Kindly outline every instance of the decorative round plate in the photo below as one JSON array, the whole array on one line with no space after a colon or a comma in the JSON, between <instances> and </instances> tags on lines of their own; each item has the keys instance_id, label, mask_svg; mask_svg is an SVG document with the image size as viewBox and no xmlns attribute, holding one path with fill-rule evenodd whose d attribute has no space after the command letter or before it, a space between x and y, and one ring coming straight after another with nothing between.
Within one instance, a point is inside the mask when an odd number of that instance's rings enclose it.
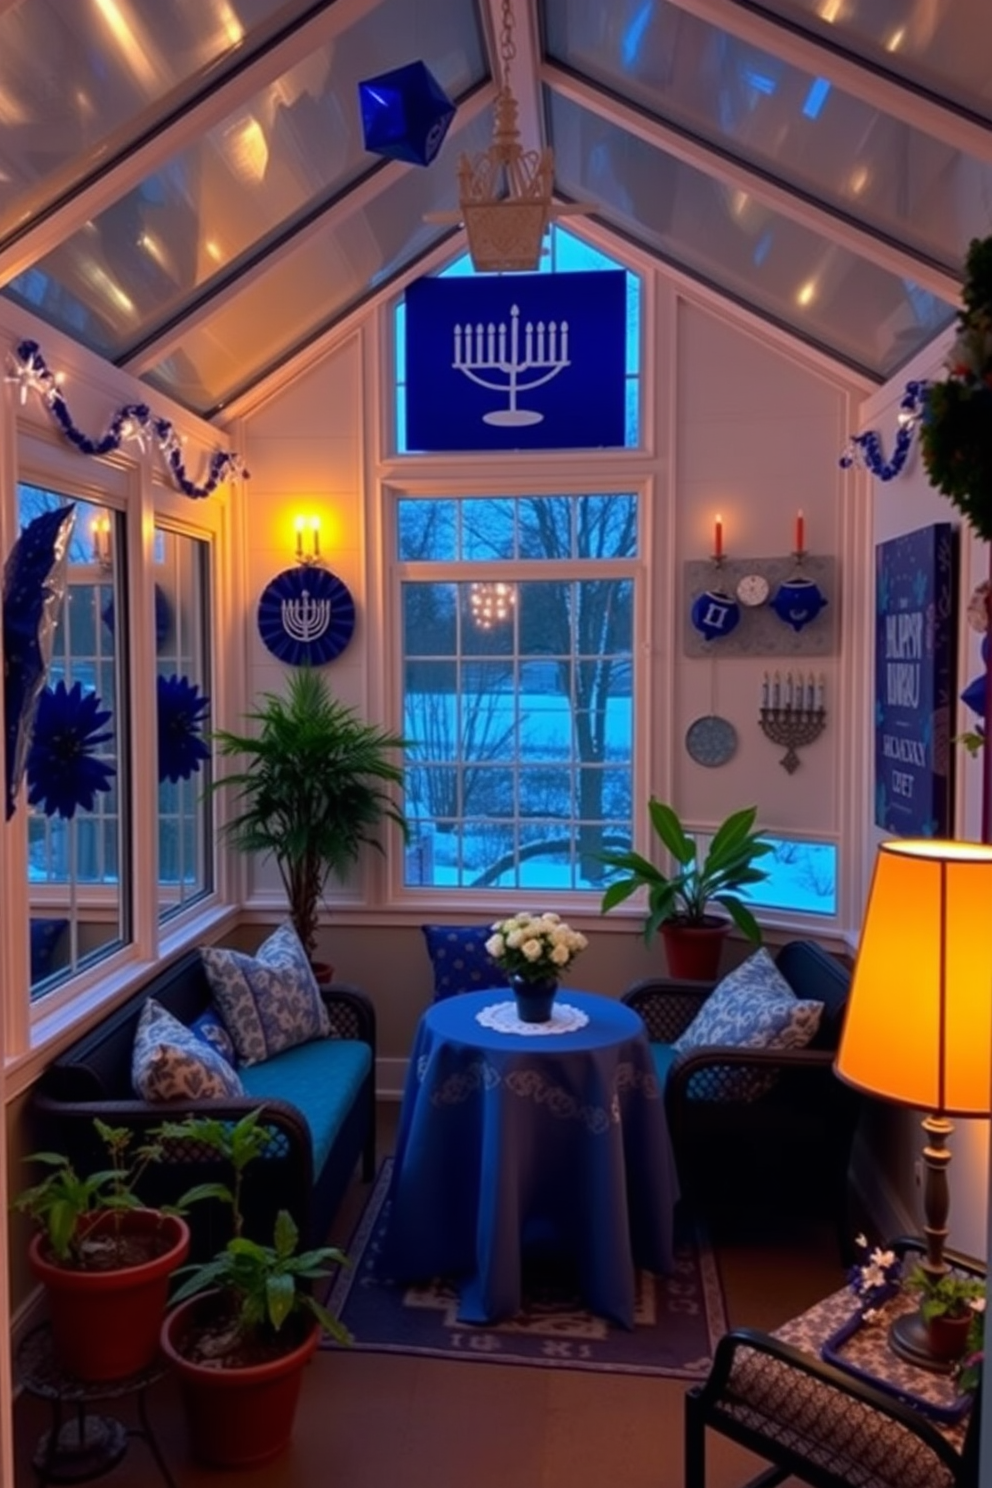
<instances>
[{"instance_id":1,"label":"decorative round plate","mask_svg":"<svg viewBox=\"0 0 992 1488\"><path fill-rule=\"evenodd\" d=\"M267 648L282 661L294 666L321 665L336 658L348 645L354 630L356 614L352 596L342 581L324 569L311 564L282 571L268 584L259 601L257 616L259 633Z\"/></svg>"},{"instance_id":2,"label":"decorative round plate","mask_svg":"<svg viewBox=\"0 0 992 1488\"><path fill-rule=\"evenodd\" d=\"M689 755L695 762L707 767L718 767L728 762L736 752L738 741L737 731L730 721L717 715L704 715L697 719L689 726L685 738L685 746Z\"/></svg>"}]
</instances>

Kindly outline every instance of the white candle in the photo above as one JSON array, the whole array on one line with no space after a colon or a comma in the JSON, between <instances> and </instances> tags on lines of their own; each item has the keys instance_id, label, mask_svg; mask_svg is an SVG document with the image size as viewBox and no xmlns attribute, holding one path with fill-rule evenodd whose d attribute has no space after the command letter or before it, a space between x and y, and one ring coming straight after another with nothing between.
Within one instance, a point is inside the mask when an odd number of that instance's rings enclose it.
<instances>
[{"instance_id":1,"label":"white candle","mask_svg":"<svg viewBox=\"0 0 992 1488\"><path fill-rule=\"evenodd\" d=\"M818 680L816 688L816 710L821 712L824 708L825 690L825 675L821 673Z\"/></svg>"},{"instance_id":2,"label":"white candle","mask_svg":"<svg viewBox=\"0 0 992 1488\"><path fill-rule=\"evenodd\" d=\"M777 670L774 674L772 688L772 705L773 709L779 709L781 702L781 681L780 674Z\"/></svg>"},{"instance_id":3,"label":"white candle","mask_svg":"<svg viewBox=\"0 0 992 1488\"><path fill-rule=\"evenodd\" d=\"M791 711L793 704L793 675L791 669L786 675L783 698L783 708L787 711Z\"/></svg>"},{"instance_id":4,"label":"white candle","mask_svg":"<svg viewBox=\"0 0 992 1488\"><path fill-rule=\"evenodd\" d=\"M815 681L814 674L811 672L807 675L805 689L805 709L809 712L813 712L815 705Z\"/></svg>"},{"instance_id":5,"label":"white candle","mask_svg":"<svg viewBox=\"0 0 992 1488\"><path fill-rule=\"evenodd\" d=\"M764 671L761 690L761 707L764 711L769 708L770 688L769 672Z\"/></svg>"}]
</instances>

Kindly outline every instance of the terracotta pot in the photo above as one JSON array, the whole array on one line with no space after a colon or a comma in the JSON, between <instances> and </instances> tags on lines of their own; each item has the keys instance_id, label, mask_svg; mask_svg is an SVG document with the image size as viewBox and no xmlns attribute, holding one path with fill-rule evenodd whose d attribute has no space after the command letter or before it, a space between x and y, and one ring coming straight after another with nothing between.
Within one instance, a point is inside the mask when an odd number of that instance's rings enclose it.
<instances>
[{"instance_id":1,"label":"terracotta pot","mask_svg":"<svg viewBox=\"0 0 992 1488\"><path fill-rule=\"evenodd\" d=\"M199 1463L216 1467L244 1468L262 1463L280 1454L290 1442L304 1369L317 1347L321 1330L315 1318L304 1340L277 1358L243 1368L208 1366L189 1361L182 1352L183 1340L191 1326L209 1316L219 1294L210 1291L181 1304L167 1316L161 1330L161 1348L179 1378L192 1455Z\"/></svg>"},{"instance_id":2,"label":"terracotta pot","mask_svg":"<svg viewBox=\"0 0 992 1488\"><path fill-rule=\"evenodd\" d=\"M959 1317L944 1315L931 1318L926 1324L928 1342L930 1350L934 1357L943 1361L952 1361L961 1357L966 1350L971 1317L970 1311Z\"/></svg>"},{"instance_id":3,"label":"terracotta pot","mask_svg":"<svg viewBox=\"0 0 992 1488\"><path fill-rule=\"evenodd\" d=\"M669 975L678 979L716 981L724 941L730 929L730 922L714 917L699 925L685 925L673 920L663 922L660 928L665 950Z\"/></svg>"},{"instance_id":4,"label":"terracotta pot","mask_svg":"<svg viewBox=\"0 0 992 1488\"><path fill-rule=\"evenodd\" d=\"M166 1308L169 1278L187 1257L190 1241L189 1228L181 1218L146 1209L122 1212L117 1218L123 1231L132 1234L161 1233L166 1239L166 1251L146 1263L107 1271L86 1271L62 1266L46 1256L47 1242L40 1233L33 1238L28 1251L31 1268L47 1290L56 1356L66 1372L85 1382L125 1378L150 1366L158 1355L160 1329ZM113 1215L101 1214L90 1229L97 1232L112 1227Z\"/></svg>"}]
</instances>

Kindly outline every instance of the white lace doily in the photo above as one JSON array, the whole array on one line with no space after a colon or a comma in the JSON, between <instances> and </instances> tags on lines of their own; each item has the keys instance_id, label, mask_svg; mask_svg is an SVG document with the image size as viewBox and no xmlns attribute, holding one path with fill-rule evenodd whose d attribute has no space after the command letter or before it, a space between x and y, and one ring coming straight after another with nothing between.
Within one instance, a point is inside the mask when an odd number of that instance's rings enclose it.
<instances>
[{"instance_id":1,"label":"white lace doily","mask_svg":"<svg viewBox=\"0 0 992 1488\"><path fill-rule=\"evenodd\" d=\"M566 1002L554 1001L550 1020L543 1023L524 1022L519 1019L515 1001L507 1001L486 1007L476 1014L476 1021L481 1025L501 1032L527 1036L538 1036L571 1032L584 1027L589 1021L588 1014Z\"/></svg>"}]
</instances>

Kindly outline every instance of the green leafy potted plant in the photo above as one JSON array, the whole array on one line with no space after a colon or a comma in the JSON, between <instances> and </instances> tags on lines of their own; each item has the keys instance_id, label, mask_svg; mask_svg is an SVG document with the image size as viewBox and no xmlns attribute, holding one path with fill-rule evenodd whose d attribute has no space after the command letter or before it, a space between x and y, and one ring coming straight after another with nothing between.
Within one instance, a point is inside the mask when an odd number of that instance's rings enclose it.
<instances>
[{"instance_id":1,"label":"green leafy potted plant","mask_svg":"<svg viewBox=\"0 0 992 1488\"><path fill-rule=\"evenodd\" d=\"M929 1348L934 1357L946 1361L958 1360L966 1351L977 1303L984 1305L986 1286L984 1280L966 1276L952 1270L935 1274L917 1264L910 1272L904 1283L905 1289L920 1293L919 1313L926 1327Z\"/></svg>"},{"instance_id":2,"label":"green leafy potted plant","mask_svg":"<svg viewBox=\"0 0 992 1488\"><path fill-rule=\"evenodd\" d=\"M232 1185L202 1184L186 1193L183 1203L200 1198L216 1198L230 1206L233 1234L224 1248L213 1259L189 1268L161 1330L161 1348L178 1374L194 1458L211 1466L245 1467L269 1460L285 1448L291 1434L304 1369L324 1330L343 1344L351 1340L346 1330L310 1292L309 1283L328 1277L328 1266L347 1262L343 1252L329 1245L298 1254L298 1228L286 1210L278 1214L271 1246L244 1236L240 1197L245 1165L261 1156L272 1137L255 1110L234 1124L207 1117L194 1117L163 1127L163 1136L201 1143L231 1162Z\"/></svg>"},{"instance_id":3,"label":"green leafy potted plant","mask_svg":"<svg viewBox=\"0 0 992 1488\"><path fill-rule=\"evenodd\" d=\"M39 1228L29 1244L29 1265L47 1290L56 1355L67 1372L86 1382L122 1378L146 1368L156 1356L170 1277L187 1257L190 1239L188 1226L177 1212L145 1209L134 1190L148 1164L159 1159L162 1146L155 1139L132 1150L133 1133L96 1119L94 1124L109 1153L110 1166L81 1177L67 1156L43 1150L26 1158L49 1169L43 1180L19 1193L11 1207L29 1216Z\"/></svg>"},{"instance_id":4,"label":"green leafy potted plant","mask_svg":"<svg viewBox=\"0 0 992 1488\"><path fill-rule=\"evenodd\" d=\"M661 931L671 976L709 981L716 976L723 939L733 922L754 945L761 944L761 931L754 915L740 897L740 891L768 877L765 871L754 866L756 860L773 851L772 846L753 831L757 808L744 808L729 815L715 833L701 862L697 840L687 833L674 809L652 797L649 802L649 815L655 835L677 864L677 871L669 875L635 850L604 853L603 862L621 874L606 887L600 907L605 914L643 888L647 891L648 910L643 932L647 944ZM730 920L711 912L710 905L720 905Z\"/></svg>"},{"instance_id":5,"label":"green leafy potted plant","mask_svg":"<svg viewBox=\"0 0 992 1488\"><path fill-rule=\"evenodd\" d=\"M366 843L382 851L378 828L388 818L406 835L406 820L389 793L403 782L402 768L390 756L406 742L401 737L364 721L332 695L320 673L304 668L291 674L286 698L267 693L248 719L256 728L248 735L219 730L214 736L221 755L241 757L244 766L217 780L215 786L237 792L238 812L225 826L226 837L241 851L273 856L288 897L291 920L309 957L314 960L320 899L331 874L344 881Z\"/></svg>"}]
</instances>

